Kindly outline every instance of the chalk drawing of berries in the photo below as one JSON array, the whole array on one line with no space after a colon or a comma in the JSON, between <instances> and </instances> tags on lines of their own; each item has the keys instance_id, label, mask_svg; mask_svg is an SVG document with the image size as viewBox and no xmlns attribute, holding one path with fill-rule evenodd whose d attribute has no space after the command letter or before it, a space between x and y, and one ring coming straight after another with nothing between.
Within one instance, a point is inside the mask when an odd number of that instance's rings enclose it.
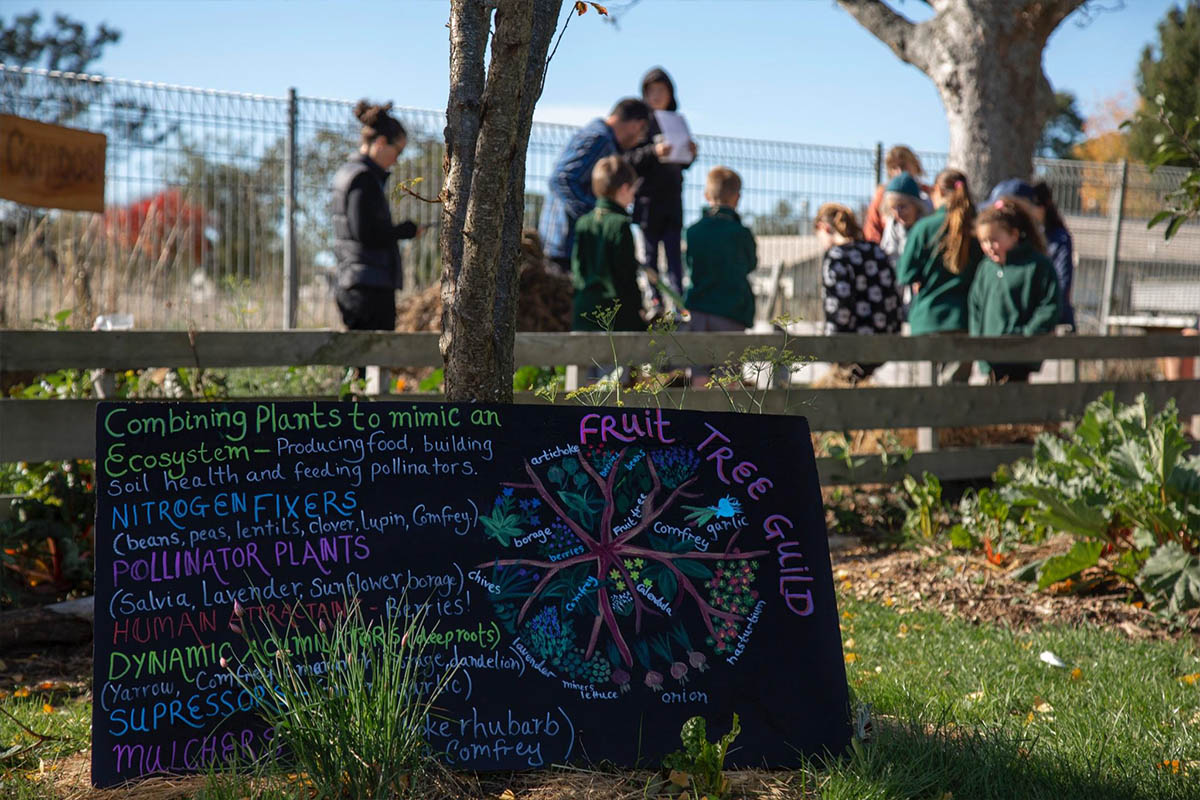
<instances>
[{"instance_id":1,"label":"chalk drawing of berries","mask_svg":"<svg viewBox=\"0 0 1200 800\"><path fill-rule=\"evenodd\" d=\"M657 692L662 690L663 677L661 673L652 670L646 673L644 681L646 686Z\"/></svg>"}]
</instances>

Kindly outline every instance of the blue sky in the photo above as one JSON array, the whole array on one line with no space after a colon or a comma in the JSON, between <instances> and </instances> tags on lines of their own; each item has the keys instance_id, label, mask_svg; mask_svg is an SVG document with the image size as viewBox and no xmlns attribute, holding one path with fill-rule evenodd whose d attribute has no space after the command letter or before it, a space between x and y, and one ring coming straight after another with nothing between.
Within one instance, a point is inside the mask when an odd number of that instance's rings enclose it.
<instances>
[{"instance_id":1,"label":"blue sky","mask_svg":"<svg viewBox=\"0 0 1200 800\"><path fill-rule=\"evenodd\" d=\"M578 124L607 110L618 97L638 92L641 74L650 66L663 64L677 81L682 110L698 133L853 146L905 142L919 149L946 150L948 139L942 106L932 83L916 69L903 64L830 0L643 0L621 17L619 28L602 22L593 12L573 20L553 63L535 116L540 120ZM401 106L445 109L448 83L448 3L443 0L341 0L58 0L52 3L5 0L6 16L35 7L47 16L58 10L92 24L104 21L124 33L98 64L98 71L110 76L280 96L292 85L307 96L389 99ZM1116 94L1134 97L1133 78L1141 48L1155 38L1155 25L1176 0L1127 0L1123 9L1098 14L1084 27L1071 18L1052 36L1043 61L1054 87L1076 92L1085 113ZM893 0L893 5L914 18L929 12L918 0ZM609 7L620 14L622 1L612 0Z\"/></svg>"}]
</instances>

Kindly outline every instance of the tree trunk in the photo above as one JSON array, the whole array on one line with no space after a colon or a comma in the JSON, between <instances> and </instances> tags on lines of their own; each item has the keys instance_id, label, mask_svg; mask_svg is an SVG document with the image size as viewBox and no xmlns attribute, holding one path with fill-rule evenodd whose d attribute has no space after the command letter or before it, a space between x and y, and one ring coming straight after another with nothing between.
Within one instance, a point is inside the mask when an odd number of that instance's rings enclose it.
<instances>
[{"instance_id":1,"label":"tree trunk","mask_svg":"<svg viewBox=\"0 0 1200 800\"><path fill-rule=\"evenodd\" d=\"M505 211L497 276L494 314L495 326L494 354L499 375L506 383L509 402L512 398L512 376L515 370L514 351L521 258L521 238L524 226L526 157L532 125L534 107L541 93L547 67L546 58L563 0L535 0L529 53L518 123L520 127L517 134L519 144L510 165L509 190Z\"/></svg>"},{"instance_id":2,"label":"tree trunk","mask_svg":"<svg viewBox=\"0 0 1200 800\"><path fill-rule=\"evenodd\" d=\"M447 398L455 401L512 402L513 350L521 225L523 221L525 160L534 106L541 90L547 51L562 0L503 0L495 4L495 14L484 0L453 0L451 8L451 72L446 134L447 156L442 228L443 278L443 332L439 343L444 360ZM485 80L484 60L490 21L495 24Z\"/></svg>"},{"instance_id":3,"label":"tree trunk","mask_svg":"<svg viewBox=\"0 0 1200 800\"><path fill-rule=\"evenodd\" d=\"M1032 158L1043 127L1054 107L1053 90L1042 68L1042 53L1050 35L1061 21L1086 0L930 0L936 16L916 25L879 0L837 0L865 28L890 47L900 59L917 67L933 80L944 104L950 136L949 166L962 170L969 177L971 190L979 199L1001 180L1014 177L1028 178L1032 173Z\"/></svg>"}]
</instances>

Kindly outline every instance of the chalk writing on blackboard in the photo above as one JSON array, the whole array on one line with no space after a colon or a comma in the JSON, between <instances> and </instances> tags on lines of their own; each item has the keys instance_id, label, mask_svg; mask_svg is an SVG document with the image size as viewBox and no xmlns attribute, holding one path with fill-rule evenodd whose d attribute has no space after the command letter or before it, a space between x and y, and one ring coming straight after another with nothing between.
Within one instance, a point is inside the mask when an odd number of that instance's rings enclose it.
<instances>
[{"instance_id":1,"label":"chalk writing on blackboard","mask_svg":"<svg viewBox=\"0 0 1200 800\"><path fill-rule=\"evenodd\" d=\"M283 633L284 657L318 678L332 669L315 626L344 618L352 598L372 621L425 612L430 623L408 633L425 647L419 675L431 687L451 668L455 673L424 732L432 750L448 765L476 769L528 768L579 759L650 765L675 743L681 722L695 714L744 720L736 762L785 766L808 754L843 748L848 738L847 701L831 575L811 444L803 420L651 410L466 406L409 403L258 402L201 404L105 403L98 408L97 593L93 781L103 786L158 772L187 772L279 751L280 745L255 711L263 696L245 667L247 631L267 626Z\"/></svg>"}]
</instances>

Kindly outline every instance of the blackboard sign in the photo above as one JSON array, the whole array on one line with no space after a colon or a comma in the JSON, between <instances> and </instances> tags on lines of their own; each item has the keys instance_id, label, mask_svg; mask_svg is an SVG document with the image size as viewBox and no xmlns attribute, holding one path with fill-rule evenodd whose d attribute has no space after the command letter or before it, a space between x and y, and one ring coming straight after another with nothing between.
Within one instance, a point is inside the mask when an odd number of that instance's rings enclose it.
<instances>
[{"instance_id":1,"label":"blackboard sign","mask_svg":"<svg viewBox=\"0 0 1200 800\"><path fill-rule=\"evenodd\" d=\"M250 756L270 747L270 734L220 659L239 663L247 645L230 626L235 600L247 614L284 621L300 607L308 620L343 613L347 592L380 614L397 612L398 598L426 604L438 627L430 646L460 672L439 703L446 715L426 726L431 746L451 767L485 770L604 760L643 767L678 747L681 723L698 713L719 731L738 713L743 728L732 765L795 766L803 755L842 751L850 739L848 699L821 500L807 422L802 418L629 409L403 403L259 402L251 403L100 403L97 420L96 618L92 778L101 787L154 773L204 770L211 762Z\"/></svg>"}]
</instances>

